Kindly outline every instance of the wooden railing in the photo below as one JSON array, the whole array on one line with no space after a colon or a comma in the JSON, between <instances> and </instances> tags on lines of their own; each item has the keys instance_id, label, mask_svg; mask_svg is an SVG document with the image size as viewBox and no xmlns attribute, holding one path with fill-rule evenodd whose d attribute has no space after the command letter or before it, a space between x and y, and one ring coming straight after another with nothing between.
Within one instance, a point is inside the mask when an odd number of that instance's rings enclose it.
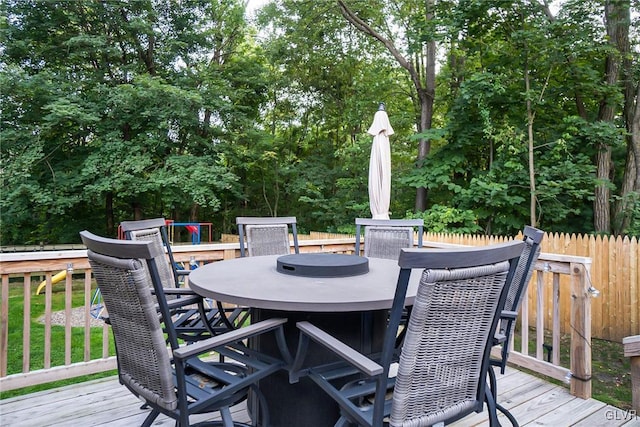
<instances>
[{"instance_id":1,"label":"wooden railing","mask_svg":"<svg viewBox=\"0 0 640 427\"><path fill-rule=\"evenodd\" d=\"M519 351L513 351L509 361L556 379L570 382L571 393L579 397L586 398L591 397L591 300L599 292L591 286L588 277L591 260L585 257L561 256L543 253L536 265L536 282L529 285L527 303L521 306L521 325L520 329L521 343ZM560 339L563 331L560 324L561 314L569 310L570 362L570 370L560 366ZM532 322L535 326L535 357L529 356L529 332ZM545 331L551 331L550 362L545 362ZM561 276L570 278L568 286L561 286Z\"/></svg>"},{"instance_id":2,"label":"wooden railing","mask_svg":"<svg viewBox=\"0 0 640 427\"><path fill-rule=\"evenodd\" d=\"M542 243L542 252L558 255L585 257L593 260L587 280L600 292L599 297L592 300L592 337L620 343L624 337L640 335L640 246L637 236L619 236L581 235L561 233L545 233ZM434 233L426 232L425 240L467 245L478 245L490 243L501 239L493 236L460 234ZM561 313L560 324L563 333L570 333L571 312L567 310ZM561 275L562 288L568 282L569 276ZM569 292L561 293L561 298L569 298ZM562 304L569 304L564 299ZM547 313L548 320L551 313Z\"/></svg>"},{"instance_id":3,"label":"wooden railing","mask_svg":"<svg viewBox=\"0 0 640 427\"><path fill-rule=\"evenodd\" d=\"M640 413L640 335L625 337L623 341L624 351L624 356L630 358L632 387L632 402L631 407L636 413Z\"/></svg>"},{"instance_id":4,"label":"wooden railing","mask_svg":"<svg viewBox=\"0 0 640 427\"><path fill-rule=\"evenodd\" d=\"M4 391L116 369L115 358L110 355L110 332L107 326L91 327L91 301L95 288L85 250L0 253L1 290L0 339L0 389ZM591 260L584 257L561 256L542 253L536 266L535 286L529 286L528 303L523 305L522 324L519 330L521 348L512 350L510 361L556 379L570 380L571 392L576 396L587 398L591 396L590 298L588 276ZM173 247L174 257L188 267L191 261L201 264L239 257L238 243L217 243ZM354 253L354 237L327 239L300 239L300 252ZM560 314L567 310L571 312L570 337L570 368L561 367L559 358L561 329ZM32 332L35 328L43 329L43 350L36 360L32 357ZM54 324L54 295L63 300L63 325ZM544 361L544 330L550 331L552 336L552 362ZM536 331L535 355L529 355L529 329ZM24 301L22 313L10 317L9 313L21 312L11 305L11 299ZM452 244L425 240L424 247L448 247ZM67 272L65 280L53 285L53 277L63 270ZM101 336L99 348L92 348L96 332ZM40 306L44 307L44 314L40 324L35 313L41 310ZM34 295L41 281L45 282L42 293ZM64 349L51 348L54 342L63 342ZM82 294L81 302L71 300L73 294ZM22 358L21 368L7 368L16 364ZM537 316L536 313L551 313L549 323L547 315ZM568 277L568 287L563 284L563 277ZM552 295L550 306L545 295ZM82 347L81 356L75 349ZM78 313L82 320L77 324Z\"/></svg>"},{"instance_id":5,"label":"wooden railing","mask_svg":"<svg viewBox=\"0 0 640 427\"><path fill-rule=\"evenodd\" d=\"M514 348L515 339L510 341L511 349L509 362L561 381L569 383L572 395L584 398L591 398L591 300L597 293L588 279L591 262L591 258L541 253L535 267L536 273L528 287L527 298L523 302L520 313L518 327L515 332L519 337L520 344L519 349ZM560 366L561 338L564 330L561 323L562 314L568 312L570 320L567 329L570 341L570 367ZM425 241L423 246L444 248L458 245L448 243ZM545 331L551 334L551 344L547 346L550 356L550 362L545 349ZM494 243L494 241L481 240L473 243L477 245ZM529 334L532 329L535 333L535 340L530 339ZM535 347L535 355L530 355L530 346ZM499 348L493 348L495 355L499 355Z\"/></svg>"}]
</instances>

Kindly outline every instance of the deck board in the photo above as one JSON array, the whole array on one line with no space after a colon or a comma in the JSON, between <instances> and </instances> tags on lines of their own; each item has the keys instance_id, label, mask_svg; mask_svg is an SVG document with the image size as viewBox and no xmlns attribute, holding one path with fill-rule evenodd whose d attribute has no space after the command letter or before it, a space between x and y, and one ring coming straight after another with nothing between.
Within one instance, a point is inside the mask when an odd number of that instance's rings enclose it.
<instances>
[{"instance_id":1,"label":"deck board","mask_svg":"<svg viewBox=\"0 0 640 427\"><path fill-rule=\"evenodd\" d=\"M499 395L498 402L510 411L515 407L526 403L558 387L541 379L529 375L522 372L516 371L517 372L509 376L502 377L498 376L498 391ZM483 413L469 415L456 423L452 424L457 427L466 427L472 425L483 425L486 423L487 415L484 411ZM499 421L508 425L508 421L500 415ZM512 387L507 386L512 385Z\"/></svg>"},{"instance_id":2,"label":"deck board","mask_svg":"<svg viewBox=\"0 0 640 427\"><path fill-rule=\"evenodd\" d=\"M534 422L541 418L550 412L557 408L562 409L576 398L568 393L565 389L557 386L540 395L509 409L513 416L518 420L521 425L526 425ZM568 415L574 415L571 411L564 413ZM568 422L575 421L569 418Z\"/></svg>"},{"instance_id":3,"label":"deck board","mask_svg":"<svg viewBox=\"0 0 640 427\"><path fill-rule=\"evenodd\" d=\"M605 405L598 410L589 414L579 422L575 424L571 427L617 427L621 426L628 427L640 427L640 418L636 417L632 417L629 413L608 405Z\"/></svg>"},{"instance_id":4,"label":"deck board","mask_svg":"<svg viewBox=\"0 0 640 427\"><path fill-rule=\"evenodd\" d=\"M142 403L117 382L115 377L102 379L40 392L0 401L0 426L27 427L38 426L61 427L71 425L126 427L142 424L149 410L139 409ZM570 395L567 388L550 383L510 367L504 375L498 374L498 401L512 412L521 426L586 427L640 427L640 419L626 411L615 408L593 399L581 399ZM473 414L453 424L457 427L488 426L486 412ZM231 408L236 421L249 422L245 404ZM157 426L173 426L173 420L161 415L152 425ZM206 414L192 417L191 422L197 422L219 418L218 414ZM502 414L499 419L503 425L508 426L509 422Z\"/></svg>"}]
</instances>

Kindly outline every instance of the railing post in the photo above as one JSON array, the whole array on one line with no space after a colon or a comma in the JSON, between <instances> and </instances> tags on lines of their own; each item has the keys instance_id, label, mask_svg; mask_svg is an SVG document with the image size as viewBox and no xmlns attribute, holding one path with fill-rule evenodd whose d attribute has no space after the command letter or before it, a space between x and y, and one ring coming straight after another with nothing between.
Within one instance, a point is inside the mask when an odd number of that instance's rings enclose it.
<instances>
[{"instance_id":1,"label":"railing post","mask_svg":"<svg viewBox=\"0 0 640 427\"><path fill-rule=\"evenodd\" d=\"M630 358L631 364L632 409L640 413L640 335L636 335L623 338L624 352L624 356Z\"/></svg>"},{"instance_id":2,"label":"railing post","mask_svg":"<svg viewBox=\"0 0 640 427\"><path fill-rule=\"evenodd\" d=\"M72 330L72 310L73 288L73 263L67 263L65 282L65 354L65 365L70 365L72 360L71 356L72 346L72 336L71 332Z\"/></svg>"},{"instance_id":3,"label":"railing post","mask_svg":"<svg viewBox=\"0 0 640 427\"><path fill-rule=\"evenodd\" d=\"M3 377L7 375L8 361L8 325L9 295L9 274L1 274L1 289L2 289L0 301L0 377Z\"/></svg>"},{"instance_id":4,"label":"railing post","mask_svg":"<svg viewBox=\"0 0 640 427\"><path fill-rule=\"evenodd\" d=\"M571 372L570 391L572 395L586 399L590 398L592 392L591 377L592 373L591 344L591 296L588 291L587 268L583 263L571 263L570 267L571 275L571 316L570 320L571 334L570 368Z\"/></svg>"}]
</instances>

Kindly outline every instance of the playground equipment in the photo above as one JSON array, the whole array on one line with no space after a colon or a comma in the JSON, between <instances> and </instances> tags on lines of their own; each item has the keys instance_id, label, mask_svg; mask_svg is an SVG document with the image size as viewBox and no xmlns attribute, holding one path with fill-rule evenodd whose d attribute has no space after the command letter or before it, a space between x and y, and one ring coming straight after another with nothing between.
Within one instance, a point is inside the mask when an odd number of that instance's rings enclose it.
<instances>
[{"instance_id":1,"label":"playground equipment","mask_svg":"<svg viewBox=\"0 0 640 427\"><path fill-rule=\"evenodd\" d=\"M90 314L93 318L101 320L105 318L103 316L105 308L102 302L102 298L99 289L96 289L93 294L90 306ZM66 279L68 270L65 269L52 276L51 281L52 285L62 281ZM46 287L47 281L45 280L38 285L35 295L39 295L42 289Z\"/></svg>"},{"instance_id":2,"label":"playground equipment","mask_svg":"<svg viewBox=\"0 0 640 427\"><path fill-rule=\"evenodd\" d=\"M105 307L102 300L101 293L99 288L97 288L94 293L91 300L90 307L90 316L96 319L100 320L104 320L105 316L102 315L105 314Z\"/></svg>"},{"instance_id":3,"label":"playground equipment","mask_svg":"<svg viewBox=\"0 0 640 427\"><path fill-rule=\"evenodd\" d=\"M179 235L179 227L184 227L189 233L191 240L191 244L200 244L202 240L208 238L207 242L212 242L213 233L212 232L213 224L209 222L176 222L173 220L166 220L167 232L170 243L174 243ZM118 227L118 239L125 239L124 233L120 227ZM178 236L175 235L178 230Z\"/></svg>"},{"instance_id":4,"label":"playground equipment","mask_svg":"<svg viewBox=\"0 0 640 427\"><path fill-rule=\"evenodd\" d=\"M167 220L167 228L169 239L172 243L175 242L175 235L177 227L184 227L188 231L191 238L191 244L195 245L200 244L203 236L202 229L204 228L208 228L208 241L211 242L212 240L212 223L204 222L175 222L171 220Z\"/></svg>"},{"instance_id":5,"label":"playground equipment","mask_svg":"<svg viewBox=\"0 0 640 427\"><path fill-rule=\"evenodd\" d=\"M67 270L63 270L52 276L51 281L52 284L55 284L65 279L67 274ZM39 295L41 291L46 285L46 280L43 280L39 285L36 291L36 295Z\"/></svg>"}]
</instances>

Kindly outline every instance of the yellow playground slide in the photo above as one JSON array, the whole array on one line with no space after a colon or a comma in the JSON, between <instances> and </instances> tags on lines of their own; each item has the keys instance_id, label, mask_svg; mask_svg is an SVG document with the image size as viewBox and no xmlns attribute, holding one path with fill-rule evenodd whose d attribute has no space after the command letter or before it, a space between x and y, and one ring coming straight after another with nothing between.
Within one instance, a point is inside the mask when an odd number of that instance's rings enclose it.
<instances>
[{"instance_id":1,"label":"yellow playground slide","mask_svg":"<svg viewBox=\"0 0 640 427\"><path fill-rule=\"evenodd\" d=\"M65 279L67 274L67 270L63 270L52 276L51 281L52 284L55 284ZM46 285L46 280L40 283L36 291L37 296Z\"/></svg>"}]
</instances>

